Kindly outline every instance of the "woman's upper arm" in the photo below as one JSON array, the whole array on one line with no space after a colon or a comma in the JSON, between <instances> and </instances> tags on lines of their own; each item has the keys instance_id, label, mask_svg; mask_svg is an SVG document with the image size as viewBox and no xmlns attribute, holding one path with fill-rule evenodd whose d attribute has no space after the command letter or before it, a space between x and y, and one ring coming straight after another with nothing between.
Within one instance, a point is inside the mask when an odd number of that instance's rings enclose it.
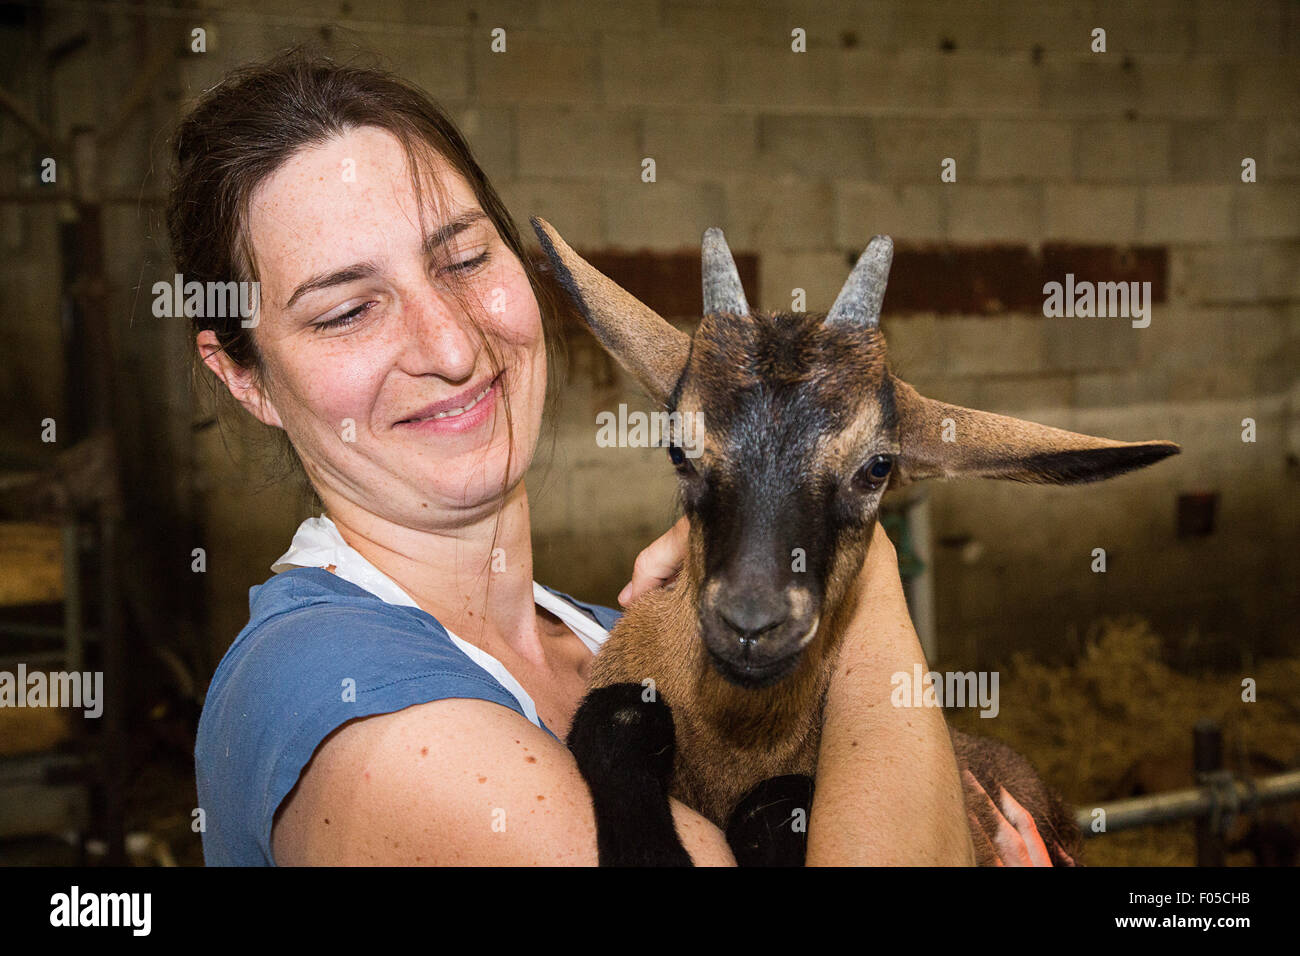
<instances>
[{"instance_id":1,"label":"woman's upper arm","mask_svg":"<svg viewBox=\"0 0 1300 956\"><path fill-rule=\"evenodd\" d=\"M590 794L571 754L562 744L512 710L482 699L448 698L349 722L324 740L278 812L272 832L273 857L279 865L596 865L596 831ZM684 845L698 864L734 863L720 830L679 803L672 807Z\"/></svg>"}]
</instances>

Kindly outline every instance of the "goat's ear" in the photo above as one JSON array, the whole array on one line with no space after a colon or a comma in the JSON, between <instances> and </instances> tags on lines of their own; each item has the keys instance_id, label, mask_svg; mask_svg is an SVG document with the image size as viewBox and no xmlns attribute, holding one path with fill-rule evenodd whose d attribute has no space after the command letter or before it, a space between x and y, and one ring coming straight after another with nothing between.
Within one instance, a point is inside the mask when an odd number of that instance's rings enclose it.
<instances>
[{"instance_id":1,"label":"goat's ear","mask_svg":"<svg viewBox=\"0 0 1300 956\"><path fill-rule=\"evenodd\" d=\"M981 477L1006 479L1030 483L1071 484L1098 481L1149 465L1180 451L1179 445L1169 441L1122 442L1075 433L993 413L947 404L921 396L909 385L893 377L895 405L899 423L899 484L926 478Z\"/></svg>"},{"instance_id":2,"label":"goat's ear","mask_svg":"<svg viewBox=\"0 0 1300 956\"><path fill-rule=\"evenodd\" d=\"M664 403L673 390L684 368L690 350L690 338L576 254L549 223L537 216L529 219L558 280L604 348L636 379L655 401Z\"/></svg>"}]
</instances>

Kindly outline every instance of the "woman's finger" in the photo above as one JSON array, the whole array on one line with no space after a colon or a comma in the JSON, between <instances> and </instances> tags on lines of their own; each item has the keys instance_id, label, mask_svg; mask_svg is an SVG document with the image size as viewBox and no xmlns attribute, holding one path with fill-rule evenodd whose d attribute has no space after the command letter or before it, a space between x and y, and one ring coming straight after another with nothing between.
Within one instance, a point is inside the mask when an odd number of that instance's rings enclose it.
<instances>
[{"instance_id":1,"label":"woman's finger","mask_svg":"<svg viewBox=\"0 0 1300 956\"><path fill-rule=\"evenodd\" d=\"M641 551L634 563L632 579L619 594L618 602L625 607L646 592L669 582L676 576L684 561L690 522L683 516L666 532Z\"/></svg>"},{"instance_id":2,"label":"woman's finger","mask_svg":"<svg viewBox=\"0 0 1300 956\"><path fill-rule=\"evenodd\" d=\"M1019 834L1023 845L1033 866L1052 866L1050 855L1033 818L1010 794L1005 787L1000 787L1000 799L1002 811L1007 819Z\"/></svg>"},{"instance_id":3,"label":"woman's finger","mask_svg":"<svg viewBox=\"0 0 1300 956\"><path fill-rule=\"evenodd\" d=\"M1029 866L1033 864L1024 840L1014 826L1009 822L971 772L966 769L964 776L968 788L976 797L983 806L995 824L996 829L988 835L996 850L998 859L1006 866Z\"/></svg>"}]
</instances>

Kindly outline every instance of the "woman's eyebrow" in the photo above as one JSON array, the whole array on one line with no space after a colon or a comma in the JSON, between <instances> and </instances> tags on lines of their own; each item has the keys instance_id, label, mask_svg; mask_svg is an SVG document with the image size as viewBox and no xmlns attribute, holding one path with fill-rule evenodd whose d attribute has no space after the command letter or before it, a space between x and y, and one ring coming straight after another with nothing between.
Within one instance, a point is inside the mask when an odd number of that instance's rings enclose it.
<instances>
[{"instance_id":1,"label":"woman's eyebrow","mask_svg":"<svg viewBox=\"0 0 1300 956\"><path fill-rule=\"evenodd\" d=\"M431 235L426 237L423 244L425 254L431 254L437 246L444 244L449 240L475 223L487 218L486 214L480 208L474 208L462 213L437 230Z\"/></svg>"},{"instance_id":2,"label":"woman's eyebrow","mask_svg":"<svg viewBox=\"0 0 1300 956\"><path fill-rule=\"evenodd\" d=\"M283 309L287 310L292 307L295 301L308 293L372 276L379 271L375 264L367 262L354 264L334 272L313 277L300 285L290 297Z\"/></svg>"},{"instance_id":3,"label":"woman's eyebrow","mask_svg":"<svg viewBox=\"0 0 1300 956\"><path fill-rule=\"evenodd\" d=\"M380 270L372 261L351 265L339 270L310 278L297 287L284 307L286 311L300 298L309 293L373 276ZM473 209L461 214L424 239L422 246L426 255L432 254L435 249L475 223L488 217L481 209Z\"/></svg>"}]
</instances>

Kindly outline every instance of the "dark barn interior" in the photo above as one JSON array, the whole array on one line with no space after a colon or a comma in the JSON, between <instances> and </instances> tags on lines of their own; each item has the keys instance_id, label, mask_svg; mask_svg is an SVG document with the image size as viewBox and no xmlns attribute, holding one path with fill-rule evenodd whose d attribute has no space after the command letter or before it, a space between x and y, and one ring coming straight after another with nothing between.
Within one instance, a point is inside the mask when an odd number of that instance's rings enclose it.
<instances>
[{"instance_id":1,"label":"dark barn interior","mask_svg":"<svg viewBox=\"0 0 1300 956\"><path fill-rule=\"evenodd\" d=\"M1292 2L1012 2L587 0L546 3L292 0L273 8L246 0L141 5L73 1L0 3L0 354L0 864L202 866L194 761L196 726L215 667L249 618L249 596L315 503L278 457L273 434L237 407L197 358L187 319L158 316L156 285L175 276L165 225L172 131L201 94L231 70L297 44L331 57L390 70L417 84L453 118L540 262L528 217L545 216L588 261L688 333L700 322L701 233L724 228L752 307L824 312L873 234L892 235L896 248L881 324L896 372L933 398L1093 435L1177 441L1180 455L1112 481L1075 488L992 481L928 482L896 497L887 513L916 627L932 669L1000 675L998 716L949 704L949 721L1018 748L1081 816L1087 865L1297 865L1300 844L1300 220L1300 7ZM676 480L659 447L600 447L593 424L601 413L652 405L570 309L561 314L560 392L528 473L536 581L613 608L638 553L675 521ZM1129 283L1148 292L1145 315L1054 314L1046 290L1069 283ZM97 713L21 698L35 672L102 676ZM1118 802L1195 788L1183 813L1161 820L1117 815ZM1110 809L1115 827L1089 830L1098 808Z\"/></svg>"}]
</instances>

